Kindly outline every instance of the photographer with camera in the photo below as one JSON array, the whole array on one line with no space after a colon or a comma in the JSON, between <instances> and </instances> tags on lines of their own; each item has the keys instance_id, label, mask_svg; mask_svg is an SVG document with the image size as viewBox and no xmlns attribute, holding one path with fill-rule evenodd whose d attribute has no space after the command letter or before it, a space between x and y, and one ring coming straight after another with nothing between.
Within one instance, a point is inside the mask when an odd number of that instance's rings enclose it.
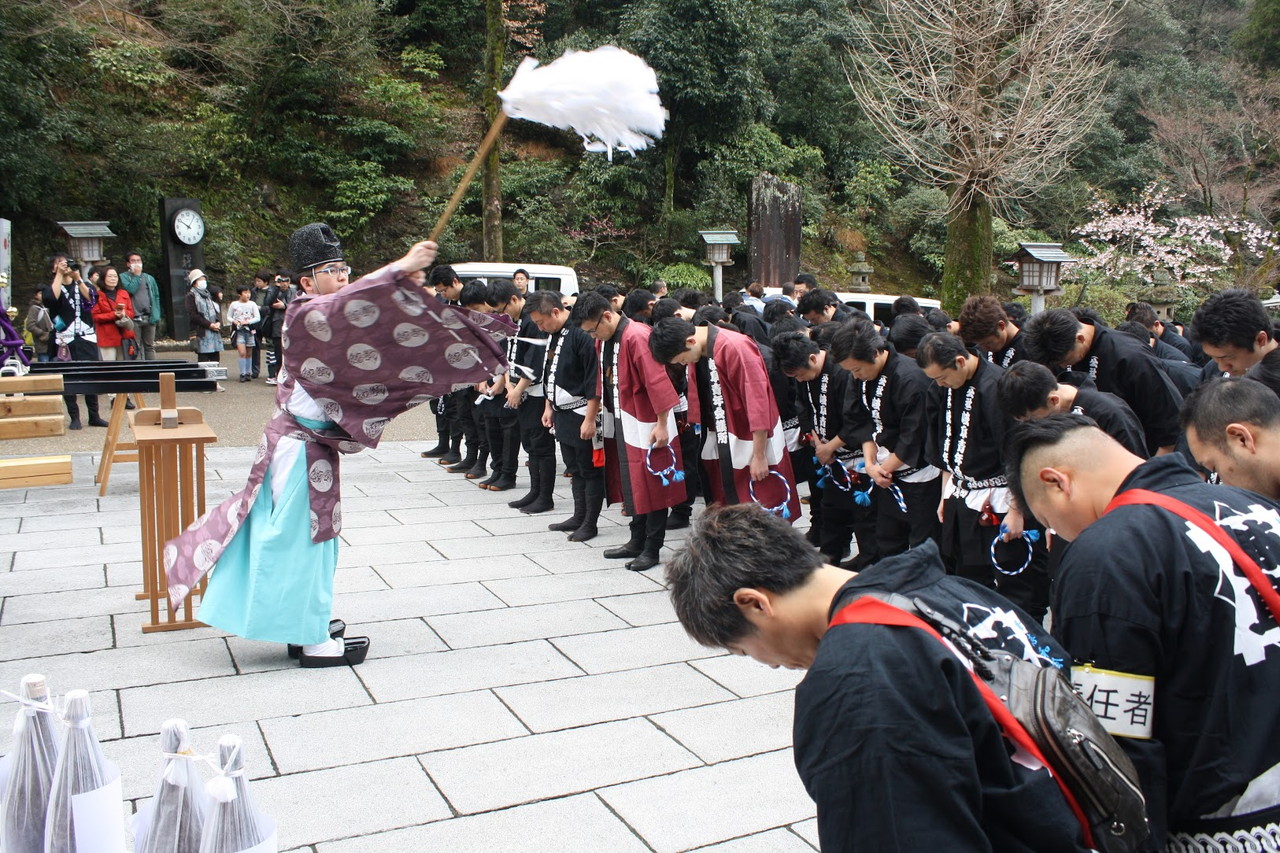
<instances>
[{"instance_id":1,"label":"photographer with camera","mask_svg":"<svg viewBox=\"0 0 1280 853\"><path fill-rule=\"evenodd\" d=\"M40 299L51 315L54 328L49 347L50 361L99 361L100 356L92 312L97 300L97 293L81 276L80 264L63 253L57 253L51 259L52 282L40 289ZM109 424L99 416L98 396L86 394L85 399L89 425L103 427ZM74 395L65 395L64 399L70 416L70 429L77 430L82 429L77 402Z\"/></svg>"}]
</instances>

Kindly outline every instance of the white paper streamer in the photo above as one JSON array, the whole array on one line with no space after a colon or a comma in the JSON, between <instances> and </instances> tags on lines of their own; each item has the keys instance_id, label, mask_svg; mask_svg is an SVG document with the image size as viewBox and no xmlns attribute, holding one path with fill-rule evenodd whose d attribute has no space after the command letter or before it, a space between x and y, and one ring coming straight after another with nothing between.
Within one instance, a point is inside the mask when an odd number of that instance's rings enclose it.
<instances>
[{"instance_id":1,"label":"white paper streamer","mask_svg":"<svg viewBox=\"0 0 1280 853\"><path fill-rule=\"evenodd\" d=\"M581 136L588 151L605 152L611 160L614 148L630 153L647 148L653 140L661 137L668 115L659 98L656 73L640 58L617 47L604 46L588 52L569 51L549 65L541 66L532 56L524 59L506 88L499 93L506 115L577 132Z\"/></svg>"}]
</instances>

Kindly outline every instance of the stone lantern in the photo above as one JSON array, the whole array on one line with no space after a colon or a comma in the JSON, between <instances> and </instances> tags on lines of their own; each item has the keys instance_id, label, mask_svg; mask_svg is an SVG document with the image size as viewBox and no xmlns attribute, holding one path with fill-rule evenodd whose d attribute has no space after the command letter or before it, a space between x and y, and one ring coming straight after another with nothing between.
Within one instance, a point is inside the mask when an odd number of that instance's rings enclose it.
<instances>
[{"instance_id":1,"label":"stone lantern","mask_svg":"<svg viewBox=\"0 0 1280 853\"><path fill-rule=\"evenodd\" d=\"M851 292L866 293L871 293L870 278L875 269L866 261L866 254L860 251L854 254L854 262L849 268L851 275Z\"/></svg>"}]
</instances>

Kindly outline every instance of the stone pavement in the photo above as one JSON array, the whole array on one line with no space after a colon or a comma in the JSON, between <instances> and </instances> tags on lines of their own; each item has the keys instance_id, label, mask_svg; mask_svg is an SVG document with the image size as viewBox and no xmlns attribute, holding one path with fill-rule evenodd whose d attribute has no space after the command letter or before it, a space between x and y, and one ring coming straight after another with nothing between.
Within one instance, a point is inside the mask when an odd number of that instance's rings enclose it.
<instances>
[{"instance_id":1,"label":"stone pavement","mask_svg":"<svg viewBox=\"0 0 1280 853\"><path fill-rule=\"evenodd\" d=\"M623 517L607 509L599 538L573 544L545 526L569 514L568 479L557 489L558 510L531 518L505 505L523 492L490 493L418 456L429 442L393 442L343 460L344 520L334 614L373 639L369 661L358 667L303 671L276 645L243 640L209 628L142 635L145 603L134 600L141 578L136 467L116 466L107 496L99 500L92 482L96 454L75 455L75 485L0 492L0 688L14 691L25 672L44 672L57 694L78 687L92 691L96 729L108 757L122 765L128 813L150 796L162 766L156 733L165 719L182 716L194 729L196 748L208 753L225 731L244 737L255 799L280 825L281 848L334 853L365 851L711 851L797 853L817 848L814 809L793 771L790 743L792 693L799 676L696 646L675 622L659 569L633 574L599 552L628 538ZM254 448L212 446L207 457L209 507L242 486ZM0 704L5 721L15 707Z\"/></svg>"}]
</instances>

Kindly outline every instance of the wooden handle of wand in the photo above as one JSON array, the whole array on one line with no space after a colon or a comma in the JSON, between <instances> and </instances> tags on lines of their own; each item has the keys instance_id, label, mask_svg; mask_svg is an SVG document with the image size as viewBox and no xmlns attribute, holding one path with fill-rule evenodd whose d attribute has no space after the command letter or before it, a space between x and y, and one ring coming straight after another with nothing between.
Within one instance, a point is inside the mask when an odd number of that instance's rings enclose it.
<instances>
[{"instance_id":1,"label":"wooden handle of wand","mask_svg":"<svg viewBox=\"0 0 1280 853\"><path fill-rule=\"evenodd\" d=\"M431 242L437 242L459 204L463 196L497 138L508 118L507 114L500 110L458 185L428 238Z\"/></svg>"}]
</instances>

